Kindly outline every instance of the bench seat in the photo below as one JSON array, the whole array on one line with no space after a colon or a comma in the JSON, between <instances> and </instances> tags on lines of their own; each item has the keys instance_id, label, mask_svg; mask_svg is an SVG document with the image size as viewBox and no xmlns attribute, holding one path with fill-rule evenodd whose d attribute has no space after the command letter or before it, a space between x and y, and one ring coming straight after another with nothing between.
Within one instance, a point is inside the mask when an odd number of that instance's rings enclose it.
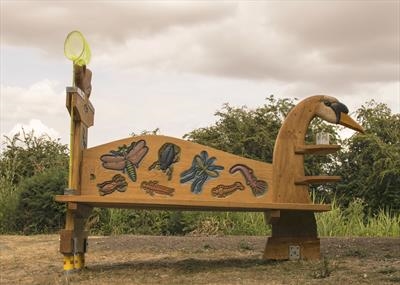
<instances>
[{"instance_id":1,"label":"bench seat","mask_svg":"<svg viewBox=\"0 0 400 285\"><path fill-rule=\"evenodd\" d=\"M133 201L120 198L102 197L91 195L56 195L56 201L61 202L68 202L79 203L94 207L136 208L157 209L168 209L191 210L210 210L233 211L247 211L262 212L270 210L294 210L305 211L322 212L331 210L331 204L296 203L254 203L221 201L215 201L211 202L191 200L192 201L174 199L173 203L166 199L159 199L155 200L149 199L137 199Z\"/></svg>"}]
</instances>

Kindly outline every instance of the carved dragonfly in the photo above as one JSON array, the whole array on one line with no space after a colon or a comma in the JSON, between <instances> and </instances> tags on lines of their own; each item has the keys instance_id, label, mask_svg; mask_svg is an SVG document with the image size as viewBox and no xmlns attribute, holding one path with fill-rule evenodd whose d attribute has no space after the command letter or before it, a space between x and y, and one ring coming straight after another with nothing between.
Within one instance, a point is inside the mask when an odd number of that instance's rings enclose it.
<instances>
[{"instance_id":1,"label":"carved dragonfly","mask_svg":"<svg viewBox=\"0 0 400 285\"><path fill-rule=\"evenodd\" d=\"M149 150L144 140L140 140L137 142L133 142L128 146L124 145L118 148L118 150L112 150L109 154L105 154L100 157L100 159L104 168L113 170L122 171L127 174L132 181L135 182L137 177L135 168L138 168L140 163Z\"/></svg>"}]
</instances>

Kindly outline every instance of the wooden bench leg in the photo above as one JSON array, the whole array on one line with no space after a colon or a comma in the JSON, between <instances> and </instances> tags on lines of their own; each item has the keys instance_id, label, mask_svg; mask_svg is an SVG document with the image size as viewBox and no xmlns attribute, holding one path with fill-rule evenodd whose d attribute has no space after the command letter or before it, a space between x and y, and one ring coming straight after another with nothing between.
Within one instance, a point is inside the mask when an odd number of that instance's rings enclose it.
<instances>
[{"instance_id":1,"label":"wooden bench leg","mask_svg":"<svg viewBox=\"0 0 400 285\"><path fill-rule=\"evenodd\" d=\"M311 259L320 259L320 241L318 237L315 217L313 212L309 211L295 211L283 210L281 211L266 212L266 221L272 225L272 236L268 238L264 254L264 259L282 260Z\"/></svg>"},{"instance_id":2,"label":"wooden bench leg","mask_svg":"<svg viewBox=\"0 0 400 285\"><path fill-rule=\"evenodd\" d=\"M87 248L87 243L88 233L85 229L86 220L89 216L91 212L92 208L87 206L74 203L68 203L65 229L60 231L60 251L64 256L64 271L69 272L73 270L79 270L84 268L85 264L85 255Z\"/></svg>"}]
</instances>

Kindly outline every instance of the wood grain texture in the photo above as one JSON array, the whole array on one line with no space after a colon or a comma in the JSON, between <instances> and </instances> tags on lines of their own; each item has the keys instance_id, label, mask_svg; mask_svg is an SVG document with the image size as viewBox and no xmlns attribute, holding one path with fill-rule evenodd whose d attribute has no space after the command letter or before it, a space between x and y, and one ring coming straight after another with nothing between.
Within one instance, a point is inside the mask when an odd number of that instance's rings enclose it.
<instances>
[{"instance_id":1,"label":"wood grain texture","mask_svg":"<svg viewBox=\"0 0 400 285\"><path fill-rule=\"evenodd\" d=\"M125 192L116 191L103 197L103 201L119 199L129 204L139 200L157 204L160 200L165 205L167 200L172 204L177 204L173 201L184 201L185 205L207 202L218 202L218 204L236 202L253 204L271 203L272 165L265 163L241 157L198 144L170 137L149 135L128 138L92 148L83 151L81 190L81 194L89 197L100 197L98 184L110 180L117 174L124 176L128 185ZM136 181L132 181L127 174L120 170L107 169L102 165L101 157L122 146L127 146L142 140L146 142L148 151L136 169ZM215 157L214 164L224 168L219 173L218 177L210 177L205 182L201 192L196 194L191 191L191 182L181 183L181 174L192 166L194 157L205 151L211 157ZM171 181L165 172L157 169L148 170L159 158L159 149L166 143L171 143L181 148L179 159L173 166ZM230 168L238 164L245 165L253 171L253 175L259 180L265 181L268 186L265 195L255 197L242 172L229 173ZM152 196L141 188L142 182L157 181L159 185L175 189L172 196L155 194ZM235 192L223 198L218 198L212 194L212 189L220 185L233 185L238 182L242 183L244 190Z\"/></svg>"},{"instance_id":2,"label":"wood grain texture","mask_svg":"<svg viewBox=\"0 0 400 285\"><path fill-rule=\"evenodd\" d=\"M281 210L278 217L269 220L272 227L272 236L268 238L264 254L264 259L277 259L275 260L289 259L289 246L300 246L300 259L320 259L320 243L317 237L317 227L314 213L309 211Z\"/></svg>"},{"instance_id":3,"label":"wood grain texture","mask_svg":"<svg viewBox=\"0 0 400 285\"><path fill-rule=\"evenodd\" d=\"M69 187L75 193L74 197L80 197L81 192L81 165L83 157L83 150L87 148L88 128L93 125L94 117L94 109L89 100L88 95L84 94L79 88L73 87L67 87L67 98L66 102L68 111L72 114L74 119L71 125L73 135L72 148L72 162L70 170L72 177ZM76 202L68 202L67 206L65 230L61 232L60 239L60 251L65 254L79 253L83 253L86 249L87 232L85 230L86 219L91 214L92 207ZM71 244L75 244L72 248Z\"/></svg>"},{"instance_id":4,"label":"wood grain texture","mask_svg":"<svg viewBox=\"0 0 400 285\"><path fill-rule=\"evenodd\" d=\"M93 195L56 195L56 201L63 202L74 202L95 207L126 208L164 209L193 210L199 210L244 211L264 212L267 210L292 210L318 212L328 211L331 210L331 205L327 204L312 204L308 203L304 204L296 203L276 203L254 202L250 203L246 201L227 201L217 200L209 201L205 200L181 199L173 198L159 199L150 197L140 198L134 200L121 197L112 197Z\"/></svg>"},{"instance_id":5,"label":"wood grain texture","mask_svg":"<svg viewBox=\"0 0 400 285\"><path fill-rule=\"evenodd\" d=\"M336 145L304 145L304 139L309 123L316 115L316 106L322 102L325 96L314 96L300 102L288 115L282 126L275 144L273 165L241 157L184 140L165 136L140 136L123 139L88 149L84 146L74 154L74 184L78 193L89 199L91 204L110 205L122 200L125 207L134 207L135 201L147 201L139 205L161 205L175 207L180 206L197 208L201 205L209 203L209 208L228 208L228 205L248 203L246 207L240 206L240 209L278 209L270 204L291 205L293 210L299 205L299 209L305 209L303 205L311 205L309 209L320 210L319 206L313 205L309 197L309 183L324 183L338 181L339 177L315 176L304 176L304 154L328 154L341 148ZM200 158L205 152L212 161L213 169L205 167L201 172L210 174L202 177L191 178L187 173L194 164L202 165L206 162L199 162ZM71 89L69 95L72 103L80 113L87 109L83 107L85 102L89 102L85 95ZM79 114L75 132L80 135L76 138L76 145L82 142L82 138L87 131L86 126L81 120L86 116ZM170 166L166 167L160 163L163 150L164 159L169 156ZM103 196L98 202L92 198Z\"/></svg>"},{"instance_id":6,"label":"wood grain texture","mask_svg":"<svg viewBox=\"0 0 400 285\"><path fill-rule=\"evenodd\" d=\"M332 153L333 153L341 149L341 145L298 145L296 146L295 147L295 153L298 154L305 154L324 155Z\"/></svg>"},{"instance_id":7,"label":"wood grain texture","mask_svg":"<svg viewBox=\"0 0 400 285\"><path fill-rule=\"evenodd\" d=\"M90 127L94 124L94 116L95 110L93 106L89 100L87 95L77 87L67 87L66 92L67 92L66 101L66 106L70 114L74 110L74 120L82 122L85 126Z\"/></svg>"},{"instance_id":8,"label":"wood grain texture","mask_svg":"<svg viewBox=\"0 0 400 285\"><path fill-rule=\"evenodd\" d=\"M301 185L318 184L331 183L341 181L341 177L339 176L304 176L302 177L297 177L295 180L295 184L297 185Z\"/></svg>"},{"instance_id":9,"label":"wood grain texture","mask_svg":"<svg viewBox=\"0 0 400 285\"><path fill-rule=\"evenodd\" d=\"M304 154L313 152L317 153L324 149L320 146L305 146L305 138L307 130L311 121L317 114L318 109L326 98L324 95L317 95L305 99L295 106L289 113L283 123L274 146L273 161L273 196L272 198L273 202L294 203L311 203L309 191L308 183L296 183L296 179L305 176L304 165ZM324 151L332 151L331 147L326 146Z\"/></svg>"}]
</instances>

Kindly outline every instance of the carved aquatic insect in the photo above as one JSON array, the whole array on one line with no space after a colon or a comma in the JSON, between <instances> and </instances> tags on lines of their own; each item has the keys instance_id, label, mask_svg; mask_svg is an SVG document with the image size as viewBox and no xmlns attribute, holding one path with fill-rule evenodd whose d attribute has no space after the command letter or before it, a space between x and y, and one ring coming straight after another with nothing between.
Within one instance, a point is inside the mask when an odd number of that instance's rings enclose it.
<instances>
[{"instance_id":1,"label":"carved aquatic insect","mask_svg":"<svg viewBox=\"0 0 400 285\"><path fill-rule=\"evenodd\" d=\"M209 157L207 151L201 151L201 153L194 156L191 167L181 173L180 178L180 183L186 183L192 180L191 192L195 194L199 194L202 192L202 188L205 182L210 179L216 178L219 176L219 172L224 169L224 166L215 165L216 157Z\"/></svg>"},{"instance_id":2,"label":"carved aquatic insect","mask_svg":"<svg viewBox=\"0 0 400 285\"><path fill-rule=\"evenodd\" d=\"M238 171L241 172L244 177L246 181L246 184L251 187L252 192L255 197L258 197L265 194L266 193L268 189L268 185L266 181L262 180L258 180L254 173L253 169L243 164L238 164L234 165L230 168L229 173L233 174Z\"/></svg>"},{"instance_id":3,"label":"carved aquatic insect","mask_svg":"<svg viewBox=\"0 0 400 285\"><path fill-rule=\"evenodd\" d=\"M129 147L124 145L116 150L110 151L110 154L105 154L100 157L100 159L102 162L102 166L107 169L116 170L122 171L127 174L132 181L135 182L137 177L135 168L138 168L140 163L149 150L144 140L140 140L137 142L132 142Z\"/></svg>"},{"instance_id":4,"label":"carved aquatic insect","mask_svg":"<svg viewBox=\"0 0 400 285\"><path fill-rule=\"evenodd\" d=\"M102 196L110 194L117 190L117 191L121 192L125 192L127 188L128 184L125 179L125 177L119 174L117 174L113 176L111 180L102 182L102 183L97 184L97 186L99 190L99 194Z\"/></svg>"},{"instance_id":5,"label":"carved aquatic insect","mask_svg":"<svg viewBox=\"0 0 400 285\"><path fill-rule=\"evenodd\" d=\"M161 147L158 152L158 160L153 163L148 169L151 170L155 168L160 170L167 175L169 181L170 180L171 180L173 172L173 164L179 161L180 155L181 150L180 147L172 143L166 143L161 146Z\"/></svg>"}]
</instances>

